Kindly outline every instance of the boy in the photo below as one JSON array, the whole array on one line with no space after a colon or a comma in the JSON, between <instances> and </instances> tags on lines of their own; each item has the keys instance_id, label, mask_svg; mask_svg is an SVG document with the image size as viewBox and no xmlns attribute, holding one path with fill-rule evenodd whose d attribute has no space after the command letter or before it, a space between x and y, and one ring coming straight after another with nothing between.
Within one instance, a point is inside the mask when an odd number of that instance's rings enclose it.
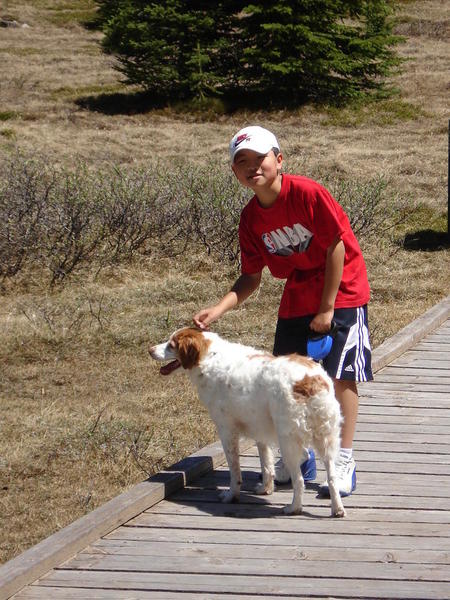
<instances>
[{"instance_id":1,"label":"boy","mask_svg":"<svg viewBox=\"0 0 450 600\"><path fill-rule=\"evenodd\" d=\"M362 254L347 217L343 210L326 189L310 179L281 173L283 159L277 139L270 131L258 126L241 129L230 142L230 154L233 172L241 184L253 190L255 195L243 209L239 227L242 273L228 293L215 305L200 311L194 317L195 324L202 329L250 296L260 285L262 269L267 266L274 277L287 279L280 304L274 346L274 355L294 353L305 355L308 335L329 332L333 320L337 327L331 351L323 360L323 367L333 379L343 418L340 452L336 464L339 490L342 496L351 494L356 486L356 469L352 454L352 447L358 411L357 381L372 380L371 358L367 320L367 304L370 293L366 269ZM315 458L310 452L310 458L301 467L305 480L315 479ZM276 467L276 480L283 482L289 478L281 462ZM326 481L319 490L324 494L329 493Z\"/></svg>"}]
</instances>

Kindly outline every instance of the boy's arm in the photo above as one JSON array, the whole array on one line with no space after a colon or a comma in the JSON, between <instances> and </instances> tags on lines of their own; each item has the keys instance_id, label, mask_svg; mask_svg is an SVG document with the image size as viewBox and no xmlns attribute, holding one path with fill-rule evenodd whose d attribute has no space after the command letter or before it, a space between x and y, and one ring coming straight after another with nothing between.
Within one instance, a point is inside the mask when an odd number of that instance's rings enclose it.
<instances>
[{"instance_id":1,"label":"boy's arm","mask_svg":"<svg viewBox=\"0 0 450 600\"><path fill-rule=\"evenodd\" d=\"M243 274L238 278L229 292L214 306L206 308L198 312L193 318L195 325L202 329L207 329L209 324L221 317L224 313L240 304L254 292L259 287L261 279L261 271L253 274Z\"/></svg>"},{"instance_id":2,"label":"boy's arm","mask_svg":"<svg viewBox=\"0 0 450 600\"><path fill-rule=\"evenodd\" d=\"M327 250L324 286L319 311L311 322L310 327L312 330L320 333L325 333L330 330L334 312L334 307L335 301L342 278L345 255L345 247L343 242L338 236Z\"/></svg>"}]
</instances>

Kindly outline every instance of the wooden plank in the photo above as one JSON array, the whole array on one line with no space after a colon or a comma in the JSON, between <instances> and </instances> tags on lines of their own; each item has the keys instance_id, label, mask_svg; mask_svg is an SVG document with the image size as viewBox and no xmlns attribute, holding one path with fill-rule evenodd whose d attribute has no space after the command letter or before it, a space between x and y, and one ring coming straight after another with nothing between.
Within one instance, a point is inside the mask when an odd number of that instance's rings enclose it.
<instances>
[{"instance_id":1,"label":"wooden plank","mask_svg":"<svg viewBox=\"0 0 450 600\"><path fill-rule=\"evenodd\" d=\"M405 444L409 444L417 446L422 445L424 452L450 453L450 443L445 443L448 439L445 435L410 433L396 433L385 431L381 425L378 431L362 431L358 429L354 436L355 447L360 440L366 442L372 441L385 444L383 443L398 442Z\"/></svg>"},{"instance_id":2,"label":"wooden plank","mask_svg":"<svg viewBox=\"0 0 450 600\"><path fill-rule=\"evenodd\" d=\"M450 352L450 343L442 343L422 341L415 346L416 349L420 351L435 351Z\"/></svg>"},{"instance_id":3,"label":"wooden plank","mask_svg":"<svg viewBox=\"0 0 450 600\"><path fill-rule=\"evenodd\" d=\"M450 475L450 465L447 458L442 464L438 464L433 460L433 456L429 456L429 463L420 463L417 459L410 462L403 461L399 456L397 462L391 461L388 455L385 461L373 455L377 453L367 453L355 452L355 457L357 461L357 471L359 475L363 472L368 472L372 474L385 474L406 475L415 474L421 477L425 475L430 476L444 476L448 479ZM254 470L259 476L260 470L260 463L258 457L242 456L240 462L242 470ZM320 460L316 461L318 474L317 481L324 477L325 473Z\"/></svg>"},{"instance_id":4,"label":"wooden plank","mask_svg":"<svg viewBox=\"0 0 450 600\"><path fill-rule=\"evenodd\" d=\"M127 600L174 600L174 593L172 590L166 591L154 591L140 590L137 592L127 589L123 590L113 589L90 588L56 587L49 586L41 587L34 585L24 589L13 597L17 600ZM200 594L196 592L192 593L183 591L177 597L183 600L219 600L218 594L213 593L211 594L203 592ZM232 596L227 596L232 600L261 600L261 594L256 595L244 593L233 593ZM274 596L264 594L264 600L281 600L291 598L293 596L278 595ZM311 597L300 596L296 594L295 596L296 600L310 600ZM329 596L326 597L314 595L314 600L329 600Z\"/></svg>"},{"instance_id":5,"label":"wooden plank","mask_svg":"<svg viewBox=\"0 0 450 600\"><path fill-rule=\"evenodd\" d=\"M336 561L336 548L323 546L319 547L300 547L296 544L280 546L272 546L271 544L253 545L250 552L249 547L243 544L199 543L189 543L185 542L173 543L169 542L117 540L101 539L85 550L90 553L112 554L132 556L183 556L194 557L205 553L224 560L230 557L246 559L250 556L267 559L316 561L314 560L331 561ZM442 550L416 550L415 548L403 549L386 548L382 549L364 548L348 548L344 547L339 549L339 559L351 562L365 562L423 564L432 564L449 565L450 553Z\"/></svg>"},{"instance_id":6,"label":"wooden plank","mask_svg":"<svg viewBox=\"0 0 450 600\"><path fill-rule=\"evenodd\" d=\"M450 425L450 415L448 409L429 409L425 412L418 409L412 409L389 407L369 406L366 404L360 406L358 417L358 423L374 423L378 424L382 423L415 424L419 427L423 424L438 426L442 424L447 426Z\"/></svg>"},{"instance_id":7,"label":"wooden plank","mask_svg":"<svg viewBox=\"0 0 450 600\"><path fill-rule=\"evenodd\" d=\"M425 423L418 419L413 423L390 422L377 420L366 420L362 419L358 421L357 429L361 433L377 432L402 434L415 435L416 437L425 436L430 443L434 441L439 442L445 441L445 437L449 434L448 424L439 424L441 423L431 424Z\"/></svg>"},{"instance_id":8,"label":"wooden plank","mask_svg":"<svg viewBox=\"0 0 450 600\"><path fill-rule=\"evenodd\" d=\"M377 418L389 419L394 418L399 419L404 423L403 419L415 419L420 418L430 422L438 421L439 422L445 422L445 420L450 420L450 416L448 411L448 407L443 408L429 407L425 410L416 407L404 406L399 407L390 405L379 406L379 405L365 403L361 402L359 409L359 414L362 418L366 415L377 415Z\"/></svg>"},{"instance_id":9,"label":"wooden plank","mask_svg":"<svg viewBox=\"0 0 450 600\"><path fill-rule=\"evenodd\" d=\"M432 333L426 336L427 341L428 340L432 340L445 338L450 341L450 327L446 324L448 321L443 324L436 330Z\"/></svg>"},{"instance_id":10,"label":"wooden plank","mask_svg":"<svg viewBox=\"0 0 450 600\"><path fill-rule=\"evenodd\" d=\"M409 370L412 375L415 370L419 373L428 373L438 376L441 374L445 376L448 375L450 368L448 355L444 352L438 353L434 352L421 353L421 359L414 357L416 354L411 352L412 357L408 354L402 355L397 361L386 366L382 370L378 371L376 375L391 371L396 372L408 372ZM407 359L411 360L417 364L413 365L409 364L404 364ZM427 360L427 364L423 362Z\"/></svg>"},{"instance_id":11,"label":"wooden plank","mask_svg":"<svg viewBox=\"0 0 450 600\"><path fill-rule=\"evenodd\" d=\"M369 444L369 448L364 448L361 441L355 447L358 459L375 462L380 461L389 463L398 462L406 464L410 463L426 465L430 464L449 465L450 459L448 454L434 454L419 452L409 452L405 450L402 452L391 452L384 449L384 446ZM244 459L248 456L257 456L257 449L253 446L253 454L246 453L241 455Z\"/></svg>"},{"instance_id":12,"label":"wooden plank","mask_svg":"<svg viewBox=\"0 0 450 600\"><path fill-rule=\"evenodd\" d=\"M421 339L417 344L417 346L424 343L430 344L434 344L437 346L444 345L450 345L450 337L446 335L445 334L444 332L442 336L437 336L436 337L435 332L433 332L421 338Z\"/></svg>"},{"instance_id":13,"label":"wooden plank","mask_svg":"<svg viewBox=\"0 0 450 600\"><path fill-rule=\"evenodd\" d=\"M220 534L210 529L191 528L137 527L122 526L107 535L108 539L120 539L152 541L182 541L199 542L234 543L241 543L248 546L267 543L267 531L263 530L259 531L247 530L244 538L238 529L219 529ZM389 541L389 547L403 549L410 549L412 544L412 535L394 535L360 534L349 534L336 532L331 534L308 532L300 534L291 530L284 531L270 531L271 545L291 545L296 542L299 546L326 546L356 548L371 548L384 549ZM413 539L415 549L435 550L438 546L440 550L450 551L450 539L443 537L433 537L421 536Z\"/></svg>"},{"instance_id":14,"label":"wooden plank","mask_svg":"<svg viewBox=\"0 0 450 600\"><path fill-rule=\"evenodd\" d=\"M448 497L434 498L430 504L430 497L398 496L384 496L364 494L358 485L357 492L346 498L343 502L347 512L354 508L379 508L420 510L432 508L436 510L448 511ZM269 515L271 505L284 505L290 502L291 490L282 491L278 489L271 497L259 496L245 491L241 493L239 503L244 504L255 504L269 507ZM206 488L200 487L198 488L189 488L178 493L173 497L177 501L195 502L202 501L218 502L219 487ZM329 501L311 494L306 493L303 504L305 513L315 517L316 507L328 506Z\"/></svg>"},{"instance_id":15,"label":"wooden plank","mask_svg":"<svg viewBox=\"0 0 450 600\"><path fill-rule=\"evenodd\" d=\"M374 382L358 384L358 389L359 395L366 395L370 397L374 394L378 393L379 396L381 392L387 398L397 400L395 399L401 398L414 400L419 395L428 401L441 400L446 400L448 406L449 399L448 390L434 390L427 386L414 386L410 389L402 389L399 384L395 385L390 390L387 386L386 383L373 381ZM440 386L444 388L446 386Z\"/></svg>"},{"instance_id":16,"label":"wooden plank","mask_svg":"<svg viewBox=\"0 0 450 600\"><path fill-rule=\"evenodd\" d=\"M389 366L394 366L402 364L406 361L413 360L418 360L421 365L423 361L430 361L428 362L442 361L448 364L448 355L444 352L440 350L435 350L429 349L426 354L417 350L414 345L410 350L408 350L393 361L389 363Z\"/></svg>"},{"instance_id":17,"label":"wooden plank","mask_svg":"<svg viewBox=\"0 0 450 600\"><path fill-rule=\"evenodd\" d=\"M321 578L325 572L327 577L339 579L341 574L348 569L348 563L339 558L339 554L335 547L335 561L294 559L286 560L273 557L269 559L249 557L243 558L228 557L226 561L209 553L199 554L193 557L138 556L81 553L58 569L111 572L114 577L114 572L131 571L135 573L172 573L209 574L214 573L215 577L230 575L261 576L268 580L270 572L285 577L306 577ZM450 570L447 565L433 564L399 564L394 562L384 563L356 562L352 565L356 572L363 571L365 579L376 580L442 581L450 581Z\"/></svg>"},{"instance_id":18,"label":"wooden plank","mask_svg":"<svg viewBox=\"0 0 450 600\"><path fill-rule=\"evenodd\" d=\"M408 375L414 380L415 378L424 376L432 378L450 378L450 368L446 364L439 363L439 365L435 365L433 369L422 365L421 367L415 366L390 366L383 369L376 374L376 381L380 381L382 377L389 375L396 376L400 375L404 376Z\"/></svg>"},{"instance_id":19,"label":"wooden plank","mask_svg":"<svg viewBox=\"0 0 450 600\"><path fill-rule=\"evenodd\" d=\"M426 369L431 372L436 369L437 370L443 369L447 370L448 366L448 354L441 352L414 352L410 352L402 355L394 362L390 364L390 367L397 368L415 368Z\"/></svg>"},{"instance_id":20,"label":"wooden plank","mask_svg":"<svg viewBox=\"0 0 450 600\"><path fill-rule=\"evenodd\" d=\"M358 481L362 484L364 483L364 489L368 489L367 486L376 487L384 487L385 491L382 495L387 495L393 491L397 491L401 488L407 487L412 489L419 488L415 493L422 496L421 485L425 488L431 488L434 486L441 488L443 494L447 493L450 486L450 477L447 475L437 475L429 474L424 468L422 473L397 473L391 485L386 486L386 473L375 468L369 469L363 465L358 469L359 460L357 466ZM217 485L223 486L227 484L229 479L229 472L226 467L215 472L217 477L197 481L199 486L203 485L207 486L214 482ZM244 483L254 487L259 481L260 477L260 469L252 466L247 470L243 465L242 472ZM325 476L325 472L319 463L317 482ZM317 483L311 482L308 488L316 491Z\"/></svg>"},{"instance_id":21,"label":"wooden plank","mask_svg":"<svg viewBox=\"0 0 450 600\"><path fill-rule=\"evenodd\" d=\"M296 595L300 589L302 594L308 596L315 595L319 583L321 595L350 598L380 598L387 599L404 598L426 598L430 600L448 600L448 584L444 582L427 581L427 582L405 580L398 586L391 580L370 581L361 577L356 579L352 568L348 567L339 578L281 577L271 573L270 578L238 575L212 575L178 573L176 578L168 578L166 573L151 573L84 571L67 571L55 570L40 581L40 586L68 585L74 587L87 587L107 589L129 589L134 591L141 590L169 590L175 593L193 592L202 593L230 594L241 593L243 589L254 594L261 594Z\"/></svg>"},{"instance_id":22,"label":"wooden plank","mask_svg":"<svg viewBox=\"0 0 450 600\"><path fill-rule=\"evenodd\" d=\"M359 431L355 437L355 450L379 450L381 443L385 451L402 453L401 452L424 454L450 455L450 448L449 444L434 444L422 443L417 440L414 442L406 442L403 437L398 436L397 442L389 441L384 441L382 431L377 438L375 434L372 440L368 440L365 434L359 434Z\"/></svg>"},{"instance_id":23,"label":"wooden plank","mask_svg":"<svg viewBox=\"0 0 450 600\"><path fill-rule=\"evenodd\" d=\"M366 495L399 496L419 496L423 498L445 498L450 496L450 482L449 477L443 476L442 477L425 474L407 474L403 476L400 474L394 478L386 486L386 475L382 473L369 473L357 471L357 477L360 484L358 491ZM213 478L207 478L203 481L198 482L198 487L208 487L213 486L224 488L228 486L229 480L229 473L227 469L222 472L216 471L217 475ZM253 491L255 486L259 480L259 473L253 470L243 472L243 487L248 491ZM309 484L309 489L317 492L318 483Z\"/></svg>"},{"instance_id":24,"label":"wooden plank","mask_svg":"<svg viewBox=\"0 0 450 600\"><path fill-rule=\"evenodd\" d=\"M278 518L257 517L241 518L235 518L228 516L221 516L212 511L207 515L144 513L139 515L130 521L126 526L131 527L165 528L169 529L174 528L202 530L227 531L236 530L240 532L260 531L268 533L277 532L333 534L374 535L389 536L414 534L414 537L431 537L440 538L439 544L446 544L445 538L450 538L450 528L442 527L442 523L420 523L390 522L388 533L384 523L377 521L356 521L351 518L345 519L334 519L330 517L316 518L283 518L281 514ZM447 548L450 550L450 539Z\"/></svg>"},{"instance_id":25,"label":"wooden plank","mask_svg":"<svg viewBox=\"0 0 450 600\"><path fill-rule=\"evenodd\" d=\"M421 389L417 386L413 389L409 390L403 389L398 389L398 386L389 390L384 383L377 384L376 382L358 384L358 390L359 396L370 398L378 396L384 397L390 403L400 401L405 401L412 402L411 406L415 406L414 400L418 399L422 399L422 404L425 408L428 406L433 406L437 408L442 407L448 408L449 404L449 397L447 392L443 391L438 391L427 389ZM438 402L443 401L442 404Z\"/></svg>"},{"instance_id":26,"label":"wooden plank","mask_svg":"<svg viewBox=\"0 0 450 600\"><path fill-rule=\"evenodd\" d=\"M424 353L419 351L415 357L413 352L400 356L395 362L390 364L389 366L397 369L406 368L418 368L422 370L427 370L431 373L435 370L448 369L448 356L444 353L430 352Z\"/></svg>"},{"instance_id":27,"label":"wooden plank","mask_svg":"<svg viewBox=\"0 0 450 600\"><path fill-rule=\"evenodd\" d=\"M358 428L362 427L362 429L380 427L382 423L384 428L387 426L393 429L397 426L401 428L409 427L411 431L423 428L430 433L439 433L450 426L450 416L443 417L423 415L419 413L415 415L400 415L396 414L386 415L374 414L370 412L366 412L364 408L359 412L358 419Z\"/></svg>"},{"instance_id":28,"label":"wooden plank","mask_svg":"<svg viewBox=\"0 0 450 600\"><path fill-rule=\"evenodd\" d=\"M201 502L183 503L171 501L164 501L142 513L146 514L183 515L200 516L212 513L216 516L223 516L240 519L269 518L274 520L286 518L274 510L270 515L265 507L235 503L231 506L217 501L212 508L210 503ZM422 510L363 509L355 509L347 517L353 521L378 522L386 524L391 522L400 523L425 523L450 524L450 511ZM328 518L330 514L329 507L320 506L315 509L315 517L320 518ZM305 519L310 517L302 516L296 516L291 519ZM271 507L278 508L272 502Z\"/></svg>"},{"instance_id":29,"label":"wooden plank","mask_svg":"<svg viewBox=\"0 0 450 600\"><path fill-rule=\"evenodd\" d=\"M450 390L450 376L446 376L442 375L438 376L434 374L432 376L415 373L417 375L411 375L389 371L390 372L378 373L376 376L376 384L385 383L392 383L396 384L401 383L408 383L412 385L416 385L423 386L426 390L431 386L447 386L447 390Z\"/></svg>"},{"instance_id":30,"label":"wooden plank","mask_svg":"<svg viewBox=\"0 0 450 600\"><path fill-rule=\"evenodd\" d=\"M377 381L373 383L373 387L375 387L379 390L385 390L385 393L390 393L390 391L419 391L415 383L402 382L390 381ZM425 392L433 392L446 394L448 398L449 390L449 386L445 383L424 383L423 386ZM449 350L450 353L450 347Z\"/></svg>"},{"instance_id":31,"label":"wooden plank","mask_svg":"<svg viewBox=\"0 0 450 600\"><path fill-rule=\"evenodd\" d=\"M368 404L372 405L398 407L396 408L406 407L419 408L425 411L430 407L444 409L448 409L449 403L448 394L440 393L431 394L418 391L396 392L390 392L388 396L385 390L374 389L370 391L364 390L360 391L360 407Z\"/></svg>"}]
</instances>

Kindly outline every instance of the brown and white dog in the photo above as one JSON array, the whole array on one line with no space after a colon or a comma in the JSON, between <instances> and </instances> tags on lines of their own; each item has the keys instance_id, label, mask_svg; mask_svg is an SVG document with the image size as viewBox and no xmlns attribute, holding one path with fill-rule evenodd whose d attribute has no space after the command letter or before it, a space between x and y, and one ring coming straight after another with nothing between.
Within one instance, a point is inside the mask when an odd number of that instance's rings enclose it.
<instances>
[{"instance_id":1,"label":"brown and white dog","mask_svg":"<svg viewBox=\"0 0 450 600\"><path fill-rule=\"evenodd\" d=\"M184 368L197 389L200 400L207 408L217 428L230 469L230 489L221 494L222 502L230 502L239 498L241 482L239 455L239 439L241 435L256 440L261 463L262 481L256 488L257 494L271 494L274 489L274 464L271 446L278 443L284 464L290 474L293 487L293 502L284 508L285 514L299 514L302 510L302 499L304 483L299 466L307 457L308 448L313 447L324 462L330 492L332 517L344 517L345 513L341 498L335 484L334 460L338 451L341 419L340 408L334 394L333 383L321 366L308 358L295 355L279 357L236 343L231 343L210 332L185 327L175 332L167 342L151 347L149 351L152 358L158 361L172 361L161 368L161 374L168 375L180 367Z\"/></svg>"}]
</instances>

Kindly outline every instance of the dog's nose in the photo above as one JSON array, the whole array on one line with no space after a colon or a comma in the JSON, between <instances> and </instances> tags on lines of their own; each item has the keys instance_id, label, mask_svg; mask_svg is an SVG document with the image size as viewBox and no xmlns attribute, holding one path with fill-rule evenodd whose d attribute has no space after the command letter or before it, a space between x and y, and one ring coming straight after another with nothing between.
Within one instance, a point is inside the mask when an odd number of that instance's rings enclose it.
<instances>
[{"instance_id":1,"label":"dog's nose","mask_svg":"<svg viewBox=\"0 0 450 600\"><path fill-rule=\"evenodd\" d=\"M152 357L153 355L155 350L155 346L150 346L148 350L149 353Z\"/></svg>"}]
</instances>

